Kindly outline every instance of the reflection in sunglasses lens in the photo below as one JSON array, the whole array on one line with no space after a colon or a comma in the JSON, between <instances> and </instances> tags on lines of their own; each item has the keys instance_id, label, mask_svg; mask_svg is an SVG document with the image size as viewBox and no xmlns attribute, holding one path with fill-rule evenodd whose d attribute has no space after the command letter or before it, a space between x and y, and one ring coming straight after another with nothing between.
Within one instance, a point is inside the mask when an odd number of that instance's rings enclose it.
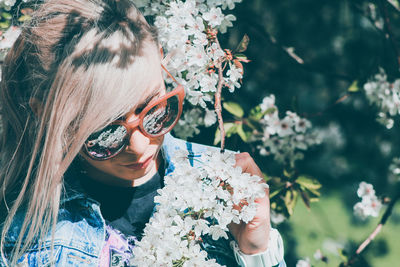
<instances>
[{"instance_id":1,"label":"reflection in sunglasses lens","mask_svg":"<svg viewBox=\"0 0 400 267\"><path fill-rule=\"evenodd\" d=\"M124 146L124 142L127 134L127 131L125 127L121 125L111 125L104 128L104 129L93 134L87 139L86 143L86 148L89 154L94 157L99 158L105 158L110 156L116 153Z\"/></svg>"},{"instance_id":2,"label":"reflection in sunglasses lens","mask_svg":"<svg viewBox=\"0 0 400 267\"><path fill-rule=\"evenodd\" d=\"M151 135L155 135L166 132L175 121L177 118L179 106L179 100L177 96L173 96L166 101L159 104L148 111L144 117L143 122L143 127L146 132Z\"/></svg>"},{"instance_id":3,"label":"reflection in sunglasses lens","mask_svg":"<svg viewBox=\"0 0 400 267\"><path fill-rule=\"evenodd\" d=\"M103 130L96 132L89 136L85 143L86 150L92 158L100 160L107 159L119 153L126 143L128 135L128 131L123 125L117 124L106 126ZM164 134L171 129L171 126L175 123L178 118L179 108L179 97L175 95L153 107L147 112L143 118L143 128L146 133L150 135L157 135Z\"/></svg>"}]
</instances>

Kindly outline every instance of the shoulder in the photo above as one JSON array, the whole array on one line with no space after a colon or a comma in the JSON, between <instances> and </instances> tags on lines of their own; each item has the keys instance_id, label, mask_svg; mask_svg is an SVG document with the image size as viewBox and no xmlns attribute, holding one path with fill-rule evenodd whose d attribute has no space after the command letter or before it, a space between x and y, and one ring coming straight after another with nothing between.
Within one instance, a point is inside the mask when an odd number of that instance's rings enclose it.
<instances>
[{"instance_id":1,"label":"shoulder","mask_svg":"<svg viewBox=\"0 0 400 267\"><path fill-rule=\"evenodd\" d=\"M104 227L104 223L99 213L98 207L83 199L76 199L65 203L60 208L58 217L53 236L51 231L47 234L42 242L35 241L33 246L29 248L19 261L20 266L45 266L49 265L62 266L97 266L99 257L105 237ZM26 213L25 209L17 212L14 218L8 234L5 239L5 249L6 255L11 252L17 241Z\"/></svg>"},{"instance_id":2,"label":"shoulder","mask_svg":"<svg viewBox=\"0 0 400 267\"><path fill-rule=\"evenodd\" d=\"M211 146L190 142L174 137L169 133L165 135L164 140L162 147L163 158L164 158L166 165L166 169L165 174L169 174L175 170L175 167L171 159L180 151L186 151L190 156L189 161L192 166L196 166L200 162L196 162L194 159L201 156L204 152L209 151L217 151L219 148Z\"/></svg>"},{"instance_id":3,"label":"shoulder","mask_svg":"<svg viewBox=\"0 0 400 267\"><path fill-rule=\"evenodd\" d=\"M200 144L186 141L178 138L173 137L171 134L166 134L164 139L163 148L167 153L173 153L177 151L178 150L185 150L189 152L189 154L200 154L207 150L218 150L219 148L217 147Z\"/></svg>"}]
</instances>

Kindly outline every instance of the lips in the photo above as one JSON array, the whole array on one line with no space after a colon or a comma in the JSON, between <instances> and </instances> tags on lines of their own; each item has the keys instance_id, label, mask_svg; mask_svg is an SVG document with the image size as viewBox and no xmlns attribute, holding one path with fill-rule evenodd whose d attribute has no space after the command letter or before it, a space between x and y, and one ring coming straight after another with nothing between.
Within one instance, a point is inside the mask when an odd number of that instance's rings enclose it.
<instances>
[{"instance_id":1,"label":"lips","mask_svg":"<svg viewBox=\"0 0 400 267\"><path fill-rule=\"evenodd\" d=\"M149 165L153 157L150 157L144 161L140 163L136 163L127 165L121 165L127 168L135 170L144 169Z\"/></svg>"}]
</instances>

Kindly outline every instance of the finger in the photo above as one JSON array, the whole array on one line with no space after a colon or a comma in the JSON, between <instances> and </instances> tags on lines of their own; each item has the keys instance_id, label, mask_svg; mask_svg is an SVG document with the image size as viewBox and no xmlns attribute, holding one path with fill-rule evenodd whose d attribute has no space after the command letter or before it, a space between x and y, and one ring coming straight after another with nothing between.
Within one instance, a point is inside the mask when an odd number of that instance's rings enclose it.
<instances>
[{"instance_id":1,"label":"finger","mask_svg":"<svg viewBox=\"0 0 400 267\"><path fill-rule=\"evenodd\" d=\"M260 169L255 162L251 156L246 152L241 153L235 154L236 163L235 166L238 166L242 168L243 172L249 173L253 175L256 175L262 177L262 173Z\"/></svg>"}]
</instances>

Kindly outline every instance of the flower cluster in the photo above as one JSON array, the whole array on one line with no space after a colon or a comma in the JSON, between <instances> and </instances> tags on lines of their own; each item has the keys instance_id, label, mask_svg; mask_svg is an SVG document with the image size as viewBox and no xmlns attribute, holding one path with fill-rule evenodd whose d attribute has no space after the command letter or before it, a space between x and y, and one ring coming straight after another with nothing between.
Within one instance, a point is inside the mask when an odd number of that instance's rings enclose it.
<instances>
[{"instance_id":1,"label":"flower cluster","mask_svg":"<svg viewBox=\"0 0 400 267\"><path fill-rule=\"evenodd\" d=\"M394 124L393 116L400 114L400 79L396 79L393 83L387 82L387 76L382 68L379 73L374 76L375 77L364 85L364 89L367 97L370 103L378 107L379 111L377 121L386 126L386 128L391 129Z\"/></svg>"},{"instance_id":2,"label":"flower cluster","mask_svg":"<svg viewBox=\"0 0 400 267\"><path fill-rule=\"evenodd\" d=\"M241 167L234 167L235 162L234 153L206 152L200 157L193 156L184 151L179 151L173 160L176 167L174 172L170 175L165 177L165 187L158 191L159 195L155 199L157 209L144 231L144 236L134 249L135 266L220 266L213 260L206 260L207 256L206 252L201 250L202 236L208 234L215 240L222 238L228 238L228 224L232 222L237 223L241 221L248 222L255 216L257 207L255 199L265 196L265 188L269 186L260 182L262 178L242 172ZM201 162L198 167L192 167L190 161L197 163Z\"/></svg>"},{"instance_id":3,"label":"flower cluster","mask_svg":"<svg viewBox=\"0 0 400 267\"><path fill-rule=\"evenodd\" d=\"M304 154L300 150L307 150L309 146L318 144L322 141L315 132L310 132L311 124L307 119L299 117L296 113L289 111L286 112L286 116L282 119L279 118L279 114L277 106L275 104L275 95L271 95L264 98L262 103L260 105L261 111L264 115L260 122L263 129L263 135L259 137L255 137L255 141L262 141L262 145L258 146L261 155L274 155L274 159L282 163L289 163L292 167L295 161L303 158Z\"/></svg>"},{"instance_id":4,"label":"flower cluster","mask_svg":"<svg viewBox=\"0 0 400 267\"><path fill-rule=\"evenodd\" d=\"M296 262L296 267L311 267L310 259L308 258L303 259L298 260L297 264Z\"/></svg>"},{"instance_id":5,"label":"flower cluster","mask_svg":"<svg viewBox=\"0 0 400 267\"><path fill-rule=\"evenodd\" d=\"M198 129L199 125L204 125L207 127L213 125L217 120L215 111L206 109L205 116L203 111L199 108L193 108L184 112L182 117L174 127L175 133L178 133L179 137L183 139L186 139L195 135L199 134L200 130Z\"/></svg>"},{"instance_id":6,"label":"flower cluster","mask_svg":"<svg viewBox=\"0 0 400 267\"><path fill-rule=\"evenodd\" d=\"M210 110L219 80L217 65L227 61L223 74L223 85L232 92L241 86L239 81L242 77L243 72L241 68L231 62L232 56L229 51L225 51L220 47L216 37L218 32L226 32L227 27L232 26L232 21L237 20L232 14L224 15L222 11L228 8L233 9L239 0L212 0L161 1L138 0L134 2L143 10L145 15L154 16L155 25L158 29L160 42L167 56L166 64L178 81L183 84L186 90L186 98L191 110L197 107L196 113L202 112L198 115L205 119L194 121L196 125L212 126L216 121L215 113ZM193 120L183 117L180 122L180 127L174 129L175 133L182 138L190 137L198 132L193 130L187 132L187 128L193 128Z\"/></svg>"},{"instance_id":7,"label":"flower cluster","mask_svg":"<svg viewBox=\"0 0 400 267\"><path fill-rule=\"evenodd\" d=\"M377 217L382 207L382 202L376 197L375 192L372 185L365 182L361 182L357 191L357 194L362 200L354 205L353 210L354 208L354 214L358 217L362 219L366 219L369 216Z\"/></svg>"}]
</instances>

